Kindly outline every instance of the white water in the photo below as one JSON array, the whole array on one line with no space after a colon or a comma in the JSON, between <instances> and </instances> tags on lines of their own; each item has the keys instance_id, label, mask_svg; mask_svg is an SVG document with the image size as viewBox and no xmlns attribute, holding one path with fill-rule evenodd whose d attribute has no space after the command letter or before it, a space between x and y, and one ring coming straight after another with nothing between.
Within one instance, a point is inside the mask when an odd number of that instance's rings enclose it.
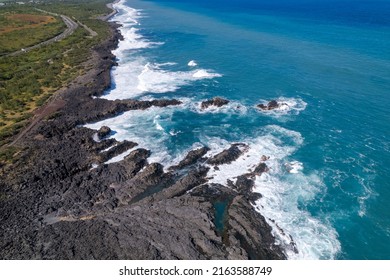
<instances>
[{"instance_id":1,"label":"white water","mask_svg":"<svg viewBox=\"0 0 390 280\"><path fill-rule=\"evenodd\" d=\"M176 62L166 62L160 63L150 60L143 55L139 53L139 50L157 47L163 44L162 42L154 42L146 38L140 34L141 28L139 21L143 16L142 10L134 9L127 7L122 0L114 7L122 12L114 19L121 22L123 26L119 28L124 39L120 41L117 49L113 53L118 59L119 65L112 68L112 81L113 87L108 94L102 97L110 100L121 99L127 99L139 97L145 94L158 94L176 91L182 87L190 84L195 81L206 79L211 79L223 76L209 69L196 68L197 64L193 59L187 65L194 69L186 71L177 71L169 70L169 66L176 65Z\"/></svg>"},{"instance_id":2,"label":"white water","mask_svg":"<svg viewBox=\"0 0 390 280\"><path fill-rule=\"evenodd\" d=\"M302 174L303 168L301 163L290 159L293 154L303 143L303 139L299 133L285 129L279 126L272 125L264 128L263 135L253 139L248 139L244 141L248 146L237 160L229 164L218 165L218 170L211 168L208 174L209 182L227 185L228 180L235 182L237 177L246 173L252 172L257 165L262 161L262 156L270 157L265 162L269 168L268 172L256 177L254 191L262 194L262 198L256 202L255 208L265 217L272 228L278 243L285 249L289 259L334 259L340 248L340 244L337 238L337 234L330 224L325 223L318 218L312 217L305 207L318 194L324 191L324 187L321 178L318 174ZM210 138L207 140L212 149L208 155L212 156L229 147L231 143L218 138ZM286 163L292 167L286 169ZM281 142L281 138L286 139Z\"/></svg>"}]
</instances>

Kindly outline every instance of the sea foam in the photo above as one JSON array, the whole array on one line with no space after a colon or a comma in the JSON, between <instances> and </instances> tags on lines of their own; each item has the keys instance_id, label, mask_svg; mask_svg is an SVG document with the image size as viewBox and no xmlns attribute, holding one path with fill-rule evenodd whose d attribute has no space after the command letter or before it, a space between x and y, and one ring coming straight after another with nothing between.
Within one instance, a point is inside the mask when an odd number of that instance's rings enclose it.
<instances>
[{"instance_id":1,"label":"sea foam","mask_svg":"<svg viewBox=\"0 0 390 280\"><path fill-rule=\"evenodd\" d=\"M192 60L188 62L188 66L193 67L197 66L197 63L193 60Z\"/></svg>"},{"instance_id":2,"label":"sea foam","mask_svg":"<svg viewBox=\"0 0 390 280\"><path fill-rule=\"evenodd\" d=\"M323 218L315 217L301 207L308 205L315 199L316 195L322 192L325 188L319 175L314 173L306 175L302 173L301 163L290 158L303 142L303 137L299 133L274 125L265 127L261 136L243 141L248 146L237 160L229 164L219 165L217 170L211 167L208 174L209 182L227 185L229 180L235 182L238 176L251 172L261 161L263 154L268 158L265 162L270 170L256 177L254 191L263 194L254 206L256 210L266 218L271 227L278 244L284 248L289 259L334 259L340 250L340 245L336 231ZM219 138L211 138L205 137L205 141L211 149L207 156L212 156L229 147L231 143ZM286 170L285 163L293 167Z\"/></svg>"},{"instance_id":3,"label":"sea foam","mask_svg":"<svg viewBox=\"0 0 390 280\"><path fill-rule=\"evenodd\" d=\"M145 94L158 94L170 92L174 92L184 86L189 85L193 82L200 80L217 78L223 76L209 69L196 69L189 71L181 71L173 70L171 66L177 65L175 62L159 62L151 61L138 51L161 46L164 42L155 42L150 39L143 36L139 21L143 16L142 10L133 9L126 6L123 2L119 2L116 7L120 11L119 15L114 18L124 24L120 28L123 39L119 43L118 48L112 52L118 58L119 65L112 68L112 88L102 97L110 100L121 99L127 99L139 97ZM197 66L196 62L192 60L187 65L193 68Z\"/></svg>"},{"instance_id":4,"label":"sea foam","mask_svg":"<svg viewBox=\"0 0 390 280\"><path fill-rule=\"evenodd\" d=\"M299 98L294 98L280 97L276 99L275 99L280 105L279 107L271 110L257 110L260 112L266 115L272 116L273 117L278 118L290 115L297 115L302 111L306 109L307 103L303 101L303 100ZM262 104L266 104L269 102L266 100L261 100L260 103Z\"/></svg>"},{"instance_id":5,"label":"sea foam","mask_svg":"<svg viewBox=\"0 0 390 280\"><path fill-rule=\"evenodd\" d=\"M148 159L148 163L157 162L167 165L170 165L174 157L169 152L167 148L167 143L172 136L164 130L164 122L168 122L174 110L173 108L169 108L151 107L151 108L144 110L129 111L115 117L95 123L85 125L85 127L98 130L101 126L109 126L111 129L116 131L115 139L119 141L128 140L138 143L137 148L144 148L151 151L151 155ZM127 154L125 153L106 163L121 161Z\"/></svg>"}]
</instances>

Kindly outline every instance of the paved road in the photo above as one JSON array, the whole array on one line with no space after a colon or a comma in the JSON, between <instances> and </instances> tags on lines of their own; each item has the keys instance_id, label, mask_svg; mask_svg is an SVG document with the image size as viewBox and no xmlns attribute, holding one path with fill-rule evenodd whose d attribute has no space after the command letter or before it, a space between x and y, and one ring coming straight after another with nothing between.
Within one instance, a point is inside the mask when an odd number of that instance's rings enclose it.
<instances>
[{"instance_id":1,"label":"paved road","mask_svg":"<svg viewBox=\"0 0 390 280\"><path fill-rule=\"evenodd\" d=\"M8 56L15 56L32 50L44 45L47 45L54 42L59 41L67 37L73 33L78 26L78 24L74 21L68 17L64 15L60 15L55 13L47 12L43 10L37 9L37 10L56 16L60 16L65 24L66 24L67 28L65 31L58 35L46 41L42 42L30 47L25 48L7 55Z\"/></svg>"},{"instance_id":2,"label":"paved road","mask_svg":"<svg viewBox=\"0 0 390 280\"><path fill-rule=\"evenodd\" d=\"M94 37L98 35L98 33L93 30L86 25L82 23L73 17L74 20L81 26L86 30L88 31L91 37Z\"/></svg>"},{"instance_id":3,"label":"paved road","mask_svg":"<svg viewBox=\"0 0 390 280\"><path fill-rule=\"evenodd\" d=\"M107 21L116 14L119 12L113 7L113 3L114 4L120 1L116 0L112 3L108 3L106 6L113 11L110 14L103 16L100 17L101 20L106 21Z\"/></svg>"}]
</instances>

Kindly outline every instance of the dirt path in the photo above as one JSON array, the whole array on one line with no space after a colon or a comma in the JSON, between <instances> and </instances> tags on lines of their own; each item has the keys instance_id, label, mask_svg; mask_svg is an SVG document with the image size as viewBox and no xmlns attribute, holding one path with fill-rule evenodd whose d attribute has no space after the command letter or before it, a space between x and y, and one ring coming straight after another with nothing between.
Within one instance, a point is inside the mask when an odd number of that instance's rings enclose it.
<instances>
[{"instance_id":1,"label":"dirt path","mask_svg":"<svg viewBox=\"0 0 390 280\"><path fill-rule=\"evenodd\" d=\"M61 95L54 95L51 101L50 101L45 105L41 107L34 112L34 116L28 126L22 130L14 140L14 141L9 144L9 146L13 146L14 145L29 131L39 122L43 119L49 116L57 111L65 105L65 101L59 96Z\"/></svg>"}]
</instances>

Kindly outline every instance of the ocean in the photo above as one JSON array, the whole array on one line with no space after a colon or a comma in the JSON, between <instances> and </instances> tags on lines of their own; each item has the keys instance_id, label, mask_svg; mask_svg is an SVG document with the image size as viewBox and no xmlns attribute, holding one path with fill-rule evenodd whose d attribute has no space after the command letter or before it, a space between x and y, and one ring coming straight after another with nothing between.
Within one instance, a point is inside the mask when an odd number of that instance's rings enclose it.
<instances>
[{"instance_id":1,"label":"ocean","mask_svg":"<svg viewBox=\"0 0 390 280\"><path fill-rule=\"evenodd\" d=\"M122 24L120 28L124 39L114 51L118 64L112 70L112 85L102 98L111 99L138 99L175 98L184 102L180 106L133 111L86 126L98 130L103 124L111 127L117 140L131 140L153 152L148 162L161 162L166 168L178 162L192 149L207 145L211 150L208 154L215 154L229 147L231 143L247 143L249 147L245 154L231 164L222 165L219 170L209 171L210 182L224 184L252 168L264 154L267 158L268 172L256 177L255 191L263 194L253 207L263 215L271 226L277 243L283 247L289 259L390 259L390 23L390 1L280 0L275 1L235 0L164 0L157 1L123 0L113 6L120 12L111 19ZM227 106L201 109L200 102L216 96L231 100ZM275 99L284 105L272 111L260 111L256 106ZM111 161L123 159L124 153Z\"/></svg>"}]
</instances>

